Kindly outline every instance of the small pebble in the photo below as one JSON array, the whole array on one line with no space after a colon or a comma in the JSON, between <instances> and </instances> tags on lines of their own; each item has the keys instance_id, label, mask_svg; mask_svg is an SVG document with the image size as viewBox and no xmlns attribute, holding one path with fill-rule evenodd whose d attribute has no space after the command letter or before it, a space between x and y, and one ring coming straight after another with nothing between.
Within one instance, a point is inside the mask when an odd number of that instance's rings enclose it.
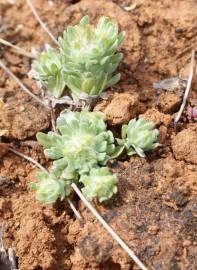
<instances>
[{"instance_id":1,"label":"small pebble","mask_svg":"<svg viewBox=\"0 0 197 270\"><path fill-rule=\"evenodd\" d=\"M192 245L192 242L189 240L184 240L183 243L183 247L187 247Z\"/></svg>"}]
</instances>

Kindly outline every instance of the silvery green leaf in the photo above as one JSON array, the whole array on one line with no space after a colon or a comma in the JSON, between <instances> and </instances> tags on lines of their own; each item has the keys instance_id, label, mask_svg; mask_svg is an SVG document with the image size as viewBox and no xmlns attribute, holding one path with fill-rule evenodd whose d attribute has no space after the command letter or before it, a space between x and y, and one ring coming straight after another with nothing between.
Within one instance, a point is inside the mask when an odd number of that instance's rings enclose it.
<instances>
[{"instance_id":1,"label":"silvery green leaf","mask_svg":"<svg viewBox=\"0 0 197 270\"><path fill-rule=\"evenodd\" d=\"M47 134L40 132L39 131L36 135L37 139L45 148L54 147L56 144L61 143L61 137L57 134L53 132L50 132Z\"/></svg>"},{"instance_id":2,"label":"silvery green leaf","mask_svg":"<svg viewBox=\"0 0 197 270\"><path fill-rule=\"evenodd\" d=\"M128 155L132 155L135 153L133 153L133 149L136 150L134 152L138 154L139 156L144 158L146 156L142 148L135 146L137 145L132 144L132 146L133 148L134 149L130 148L129 147Z\"/></svg>"},{"instance_id":3,"label":"silvery green leaf","mask_svg":"<svg viewBox=\"0 0 197 270\"><path fill-rule=\"evenodd\" d=\"M110 87L117 83L120 79L120 73L119 73L114 76L109 80L108 79L107 86Z\"/></svg>"},{"instance_id":4,"label":"silvery green leaf","mask_svg":"<svg viewBox=\"0 0 197 270\"><path fill-rule=\"evenodd\" d=\"M84 16L81 20L79 24L82 26L85 26L89 24L89 17L88 16Z\"/></svg>"},{"instance_id":5,"label":"silvery green leaf","mask_svg":"<svg viewBox=\"0 0 197 270\"><path fill-rule=\"evenodd\" d=\"M127 135L128 126L127 125L123 125L122 128L121 133L122 139L125 139Z\"/></svg>"}]
</instances>

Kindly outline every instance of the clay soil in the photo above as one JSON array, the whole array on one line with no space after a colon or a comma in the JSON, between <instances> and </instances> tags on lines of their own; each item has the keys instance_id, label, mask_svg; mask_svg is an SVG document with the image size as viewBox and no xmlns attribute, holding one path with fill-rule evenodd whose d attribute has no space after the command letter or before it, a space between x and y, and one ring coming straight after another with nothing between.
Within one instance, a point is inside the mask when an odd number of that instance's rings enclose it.
<instances>
[{"instance_id":1,"label":"clay soil","mask_svg":"<svg viewBox=\"0 0 197 270\"><path fill-rule=\"evenodd\" d=\"M109 0L55 1L52 7L47 0L34 0L33 2L38 12L57 38L69 24L76 24L82 16L88 14L94 24L102 14L119 23L120 29L126 31L126 39L120 49L125 55L124 61L120 64L121 80L113 89L109 89L109 99L96 104L94 109L106 112L109 128L119 133L121 123L126 123L134 117L143 117L154 122L159 129L161 147L151 153L144 159L135 156L129 159L122 159L110 164L111 169L119 176L119 193L109 201L101 204L94 202L98 211L134 251L149 269L162 270L197 270L197 129L196 122L187 119L185 110L177 126L174 126L173 121L180 104L184 89L180 87L172 91L154 90L152 84L166 78L176 77L180 72L183 78L187 79L189 62L192 49L197 49L197 0L134 0ZM4 222L8 225L4 241L6 247L13 247L17 254L19 270L83 270L137 270L138 268L97 222L75 195L71 198L84 219L79 223L65 201L52 206L44 206L35 200L35 195L29 186L29 182L36 181L36 167L7 151L7 144L35 159L45 166L49 165L44 157L42 148L35 141L35 134L39 131L50 131L50 116L44 108L22 92L15 82L0 70L0 96L6 104L0 111L0 129L6 130L0 145L0 174L1 178L0 189L0 225ZM27 50L33 48L40 49L47 43L54 45L34 18L24 0L17 0L15 4L1 11L0 37L5 39ZM32 60L14 53L10 49L1 46L0 51L1 57L10 69L37 95L42 95L34 81L27 77ZM188 104L197 104L197 75L195 72ZM124 9L129 6L130 12Z\"/></svg>"}]
</instances>

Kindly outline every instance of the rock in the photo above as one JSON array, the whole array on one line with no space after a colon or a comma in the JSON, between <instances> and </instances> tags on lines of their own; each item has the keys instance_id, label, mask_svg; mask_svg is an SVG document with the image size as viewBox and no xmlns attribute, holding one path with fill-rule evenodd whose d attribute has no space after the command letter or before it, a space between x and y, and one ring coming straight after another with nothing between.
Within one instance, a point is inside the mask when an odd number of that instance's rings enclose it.
<instances>
[{"instance_id":1,"label":"rock","mask_svg":"<svg viewBox=\"0 0 197 270\"><path fill-rule=\"evenodd\" d=\"M5 199L4 198L0 198L0 213L3 213L7 207L6 208L7 203Z\"/></svg>"},{"instance_id":2,"label":"rock","mask_svg":"<svg viewBox=\"0 0 197 270\"><path fill-rule=\"evenodd\" d=\"M192 163L197 164L197 129L193 128L188 128L178 133L172 140L172 149L176 159L181 160L185 160Z\"/></svg>"},{"instance_id":3,"label":"rock","mask_svg":"<svg viewBox=\"0 0 197 270\"><path fill-rule=\"evenodd\" d=\"M148 121L153 122L156 126L160 126L162 124L165 126L169 126L169 125L171 121L171 116L160 112L156 109L155 108L151 108L146 111L146 113L140 115L139 118L142 118Z\"/></svg>"},{"instance_id":4,"label":"rock","mask_svg":"<svg viewBox=\"0 0 197 270\"><path fill-rule=\"evenodd\" d=\"M163 125L161 125L159 129L159 143L161 143L161 144L165 143L165 142L167 135L167 127Z\"/></svg>"},{"instance_id":5,"label":"rock","mask_svg":"<svg viewBox=\"0 0 197 270\"><path fill-rule=\"evenodd\" d=\"M97 105L94 109L94 111L102 111L106 116L109 123L109 124L114 125L118 125L128 123L130 119L134 118L137 116L140 106L139 107L139 102L138 95L136 94L120 93L122 94L114 94L114 95L111 101L107 104L105 100L104 102Z\"/></svg>"},{"instance_id":6,"label":"rock","mask_svg":"<svg viewBox=\"0 0 197 270\"><path fill-rule=\"evenodd\" d=\"M172 93L165 92L160 95L158 105L162 112L167 113L172 113L176 112L181 102L181 98L178 96Z\"/></svg>"},{"instance_id":7,"label":"rock","mask_svg":"<svg viewBox=\"0 0 197 270\"><path fill-rule=\"evenodd\" d=\"M178 188L178 190L184 194L189 195L197 195L197 175L196 171L194 172L187 172L183 175L181 176L176 179L176 185Z\"/></svg>"},{"instance_id":8,"label":"rock","mask_svg":"<svg viewBox=\"0 0 197 270\"><path fill-rule=\"evenodd\" d=\"M0 158L1 158L7 153L8 149L8 145L4 143L0 143Z\"/></svg>"},{"instance_id":9,"label":"rock","mask_svg":"<svg viewBox=\"0 0 197 270\"><path fill-rule=\"evenodd\" d=\"M19 99L12 97L10 102L7 103L9 104L0 110L0 129L6 130L5 136L7 136L15 139L24 140L29 137L33 137L37 132L45 129L49 127L50 123L50 116L46 109L37 104L28 97Z\"/></svg>"},{"instance_id":10,"label":"rock","mask_svg":"<svg viewBox=\"0 0 197 270\"><path fill-rule=\"evenodd\" d=\"M159 231L159 227L155 225L150 226L152 225L150 225L148 228L148 233L154 235L156 235Z\"/></svg>"}]
</instances>

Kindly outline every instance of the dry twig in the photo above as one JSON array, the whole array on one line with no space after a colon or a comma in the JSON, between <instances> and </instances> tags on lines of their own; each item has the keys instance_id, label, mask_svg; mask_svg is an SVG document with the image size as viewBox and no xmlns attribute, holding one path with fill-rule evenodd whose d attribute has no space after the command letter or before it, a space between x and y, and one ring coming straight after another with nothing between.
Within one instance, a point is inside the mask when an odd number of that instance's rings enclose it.
<instances>
[{"instance_id":1,"label":"dry twig","mask_svg":"<svg viewBox=\"0 0 197 270\"><path fill-rule=\"evenodd\" d=\"M47 27L46 25L41 19L33 5L31 0L27 0L27 2L32 12L39 23L43 29L50 37L56 45L59 45L55 37L54 36Z\"/></svg>"},{"instance_id":2,"label":"dry twig","mask_svg":"<svg viewBox=\"0 0 197 270\"><path fill-rule=\"evenodd\" d=\"M35 58L32 53L30 53L19 47L15 45L14 45L11 43L1 38L0 39L0 43L6 46L10 47L17 53L21 55L25 56L29 58Z\"/></svg>"},{"instance_id":3,"label":"dry twig","mask_svg":"<svg viewBox=\"0 0 197 270\"><path fill-rule=\"evenodd\" d=\"M23 158L28 161L32 163L41 170L45 172L48 172L40 163L28 156L10 147L9 146L9 151L13 153L22 158Z\"/></svg>"},{"instance_id":4,"label":"dry twig","mask_svg":"<svg viewBox=\"0 0 197 270\"><path fill-rule=\"evenodd\" d=\"M175 124L178 123L179 120L185 107L189 93L191 86L193 76L194 68L195 56L195 52L193 49L192 53L190 65L190 69L189 76L187 82L187 84L183 99L180 109L174 121Z\"/></svg>"},{"instance_id":5,"label":"dry twig","mask_svg":"<svg viewBox=\"0 0 197 270\"><path fill-rule=\"evenodd\" d=\"M0 66L8 75L14 79L16 83L20 86L23 91L33 98L39 103L45 107L50 110L49 106L43 101L31 92L17 77L13 74L9 68L5 66L3 62L0 59Z\"/></svg>"}]
</instances>

